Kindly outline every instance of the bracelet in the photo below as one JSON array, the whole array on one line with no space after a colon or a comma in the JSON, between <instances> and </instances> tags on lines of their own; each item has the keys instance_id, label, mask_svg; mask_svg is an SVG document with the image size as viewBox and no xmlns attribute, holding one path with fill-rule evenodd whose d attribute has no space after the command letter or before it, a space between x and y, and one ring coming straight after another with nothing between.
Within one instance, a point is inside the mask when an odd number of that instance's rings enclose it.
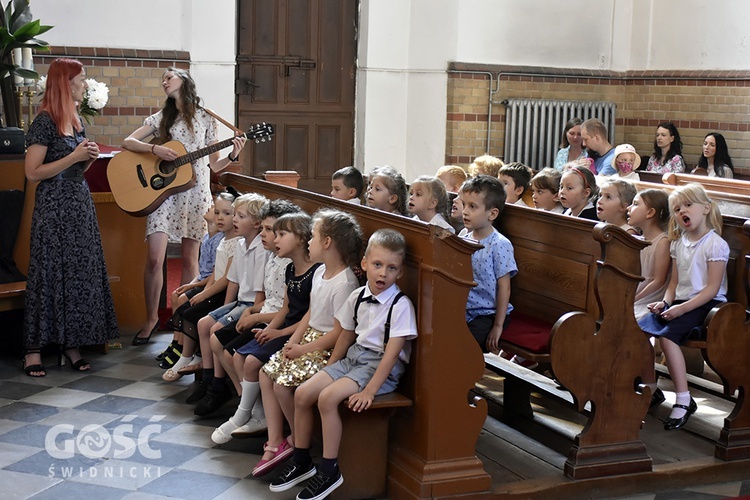
<instances>
[{"instance_id":1,"label":"bracelet","mask_svg":"<svg viewBox=\"0 0 750 500\"><path fill-rule=\"evenodd\" d=\"M227 155L227 159L231 162L233 163L238 161L239 157L239 154L234 158L231 157L231 152Z\"/></svg>"},{"instance_id":2,"label":"bracelet","mask_svg":"<svg viewBox=\"0 0 750 500\"><path fill-rule=\"evenodd\" d=\"M153 145L152 143L151 152L152 154L156 154L154 152L154 149L156 145L155 142Z\"/></svg>"},{"instance_id":3,"label":"bracelet","mask_svg":"<svg viewBox=\"0 0 750 500\"><path fill-rule=\"evenodd\" d=\"M667 308L671 307L671 305L665 300L661 301L664 303L666 309Z\"/></svg>"}]
</instances>

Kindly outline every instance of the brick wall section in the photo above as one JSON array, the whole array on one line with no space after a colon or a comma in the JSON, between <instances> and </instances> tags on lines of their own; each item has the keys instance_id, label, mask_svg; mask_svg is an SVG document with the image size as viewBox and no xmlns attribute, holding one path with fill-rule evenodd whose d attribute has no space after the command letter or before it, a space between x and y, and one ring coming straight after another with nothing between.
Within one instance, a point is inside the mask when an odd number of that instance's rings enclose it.
<instances>
[{"instance_id":1,"label":"brick wall section","mask_svg":"<svg viewBox=\"0 0 750 500\"><path fill-rule=\"evenodd\" d=\"M505 107L499 102L509 98L528 98L615 102L617 106L615 139L617 143L630 142L643 155L651 154L656 126L663 121L673 121L679 129L684 144L683 153L689 167L696 165L701 152L702 140L707 132L718 131L726 137L734 163L741 175L750 176L750 146L748 142L750 127L750 71L639 71L621 72L530 67L488 66L454 63L449 70L448 93L446 163L466 165L475 157L487 152L487 132L490 84L494 89L489 153L503 157L505 126Z\"/></svg>"},{"instance_id":2,"label":"brick wall section","mask_svg":"<svg viewBox=\"0 0 750 500\"><path fill-rule=\"evenodd\" d=\"M100 143L118 146L122 143L123 139L143 124L144 118L160 110L166 98L161 86L161 78L166 68L172 66L189 69L190 63L190 53L182 51L148 50L87 47L52 47L50 52L34 54L36 71L45 76L49 65L57 57L68 57L80 60L86 69L87 77L105 83L109 88L109 101L103 110L102 114L91 119L92 125L86 124L87 135Z\"/></svg>"}]
</instances>

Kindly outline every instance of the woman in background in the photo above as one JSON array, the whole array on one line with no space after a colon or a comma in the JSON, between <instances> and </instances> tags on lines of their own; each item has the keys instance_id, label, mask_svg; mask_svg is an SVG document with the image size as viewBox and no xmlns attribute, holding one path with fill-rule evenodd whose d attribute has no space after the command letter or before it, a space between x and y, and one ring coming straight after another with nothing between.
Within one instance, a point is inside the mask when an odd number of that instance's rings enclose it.
<instances>
[{"instance_id":1,"label":"woman in background","mask_svg":"<svg viewBox=\"0 0 750 500\"><path fill-rule=\"evenodd\" d=\"M723 135L717 132L713 132L706 135L703 142L702 153L698 163L697 168L702 168L706 170L709 177L716 177L733 178L733 164L730 156L728 152L728 147L725 139Z\"/></svg>"},{"instance_id":2,"label":"woman in background","mask_svg":"<svg viewBox=\"0 0 750 500\"><path fill-rule=\"evenodd\" d=\"M682 156L682 144L679 133L675 125L671 122L665 122L660 124L657 128L654 146L654 153L650 158L647 165L646 171L665 173L670 172L680 173L685 172L685 164Z\"/></svg>"},{"instance_id":3,"label":"woman in background","mask_svg":"<svg viewBox=\"0 0 750 500\"><path fill-rule=\"evenodd\" d=\"M582 147L581 126L583 122L582 118L574 117L566 123L562 136L561 143L554 162L554 168L562 173L564 165L569 162L574 162L582 158L587 158L588 154L585 148Z\"/></svg>"}]
</instances>

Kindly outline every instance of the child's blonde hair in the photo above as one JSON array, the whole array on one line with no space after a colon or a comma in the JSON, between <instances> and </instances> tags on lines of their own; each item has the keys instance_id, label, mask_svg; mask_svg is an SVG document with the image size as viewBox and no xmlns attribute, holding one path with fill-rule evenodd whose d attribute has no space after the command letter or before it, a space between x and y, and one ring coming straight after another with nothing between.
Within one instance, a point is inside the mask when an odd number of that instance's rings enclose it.
<instances>
[{"instance_id":1,"label":"child's blonde hair","mask_svg":"<svg viewBox=\"0 0 750 500\"><path fill-rule=\"evenodd\" d=\"M600 187L601 189L607 186L614 186L620 199L621 203L624 207L631 205L634 198L637 193L637 189L633 183L622 179L612 178L607 178Z\"/></svg>"},{"instance_id":2,"label":"child's blonde hair","mask_svg":"<svg viewBox=\"0 0 750 500\"><path fill-rule=\"evenodd\" d=\"M715 201L711 200L702 185L695 183L691 183L686 185L677 187L669 196L670 222L669 220L668 234L670 241L678 240L683 232L675 220L675 207L680 204L687 202L703 205L710 204L710 209L706 219L707 226L721 236L723 219L718 206Z\"/></svg>"},{"instance_id":3,"label":"child's blonde hair","mask_svg":"<svg viewBox=\"0 0 750 500\"><path fill-rule=\"evenodd\" d=\"M532 187L539 190L544 189L551 191L553 193L559 192L562 173L556 169L549 167L545 167L532 178L530 183Z\"/></svg>"},{"instance_id":4,"label":"child's blonde hair","mask_svg":"<svg viewBox=\"0 0 750 500\"><path fill-rule=\"evenodd\" d=\"M664 231L666 231L670 220L669 197L665 191L660 189L647 189L637 193L648 209L654 209L656 221L659 227Z\"/></svg>"},{"instance_id":5,"label":"child's blonde hair","mask_svg":"<svg viewBox=\"0 0 750 500\"><path fill-rule=\"evenodd\" d=\"M281 230L289 231L300 239L304 248L306 256L309 256L309 241L312 236L312 218L306 213L302 211L294 213L290 213L280 216L274 223L273 228L274 232Z\"/></svg>"},{"instance_id":6,"label":"child's blonde hair","mask_svg":"<svg viewBox=\"0 0 750 500\"><path fill-rule=\"evenodd\" d=\"M476 158L468 168L469 176L474 177L478 175L489 175L493 177L497 177L499 169L505 164L500 159L489 154L485 154Z\"/></svg>"},{"instance_id":7,"label":"child's blonde hair","mask_svg":"<svg viewBox=\"0 0 750 500\"><path fill-rule=\"evenodd\" d=\"M324 238L330 237L333 245L339 253L346 264L350 267L355 267L359 265L362 256L363 240L363 236L361 228L356 219L353 215L339 210L329 209L320 209L313 215L313 225L318 224L318 230L321 237Z\"/></svg>"},{"instance_id":8,"label":"child's blonde hair","mask_svg":"<svg viewBox=\"0 0 750 500\"><path fill-rule=\"evenodd\" d=\"M260 220L260 216L263 212L265 207L268 202L267 198L261 195L254 193L248 193L240 196L234 200L233 204L234 210L243 209L253 218Z\"/></svg>"},{"instance_id":9,"label":"child's blonde hair","mask_svg":"<svg viewBox=\"0 0 750 500\"><path fill-rule=\"evenodd\" d=\"M431 198L435 199L437 202L435 209L437 214L440 214L445 220L449 219L451 206L445 186L441 180L434 176L423 175L414 180L411 184L412 189L417 184L422 185L427 187L430 193Z\"/></svg>"},{"instance_id":10,"label":"child's blonde hair","mask_svg":"<svg viewBox=\"0 0 750 500\"><path fill-rule=\"evenodd\" d=\"M365 252L366 257L374 246L379 246L391 252L398 254L403 258L405 258L406 252L406 241L403 235L395 230L387 228L375 231L370 237Z\"/></svg>"},{"instance_id":11,"label":"child's blonde hair","mask_svg":"<svg viewBox=\"0 0 750 500\"><path fill-rule=\"evenodd\" d=\"M401 215L405 215L406 211L408 192L405 181L402 175L393 167L387 165L375 167L370 174L370 184L376 178L381 178L384 185L391 195L397 195L397 200L395 206L395 211Z\"/></svg>"},{"instance_id":12,"label":"child's blonde hair","mask_svg":"<svg viewBox=\"0 0 750 500\"><path fill-rule=\"evenodd\" d=\"M448 176L451 185L460 187L463 182L467 179L467 173L462 167L454 165L447 165L438 169L435 175L438 178L444 175Z\"/></svg>"}]
</instances>

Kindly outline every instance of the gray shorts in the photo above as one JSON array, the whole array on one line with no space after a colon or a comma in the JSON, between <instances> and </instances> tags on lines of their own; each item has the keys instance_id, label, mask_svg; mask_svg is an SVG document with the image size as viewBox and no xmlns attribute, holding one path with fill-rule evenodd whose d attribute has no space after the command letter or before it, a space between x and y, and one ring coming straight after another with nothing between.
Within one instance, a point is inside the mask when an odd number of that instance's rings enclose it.
<instances>
[{"instance_id":1,"label":"gray shorts","mask_svg":"<svg viewBox=\"0 0 750 500\"><path fill-rule=\"evenodd\" d=\"M364 389L374 375L384 354L368 349L356 343L349 348L346 357L322 369L326 373L335 381L343 377L347 377L357 383L360 391ZM402 360L398 359L386 380L378 390L376 395L389 393L395 390L401 377L405 371L407 365Z\"/></svg>"},{"instance_id":2,"label":"gray shorts","mask_svg":"<svg viewBox=\"0 0 750 500\"><path fill-rule=\"evenodd\" d=\"M234 301L236 302L231 302L216 309L209 313L210 318L211 317L223 326L226 326L230 323L239 319L245 309L252 306L254 302L246 302Z\"/></svg>"}]
</instances>

